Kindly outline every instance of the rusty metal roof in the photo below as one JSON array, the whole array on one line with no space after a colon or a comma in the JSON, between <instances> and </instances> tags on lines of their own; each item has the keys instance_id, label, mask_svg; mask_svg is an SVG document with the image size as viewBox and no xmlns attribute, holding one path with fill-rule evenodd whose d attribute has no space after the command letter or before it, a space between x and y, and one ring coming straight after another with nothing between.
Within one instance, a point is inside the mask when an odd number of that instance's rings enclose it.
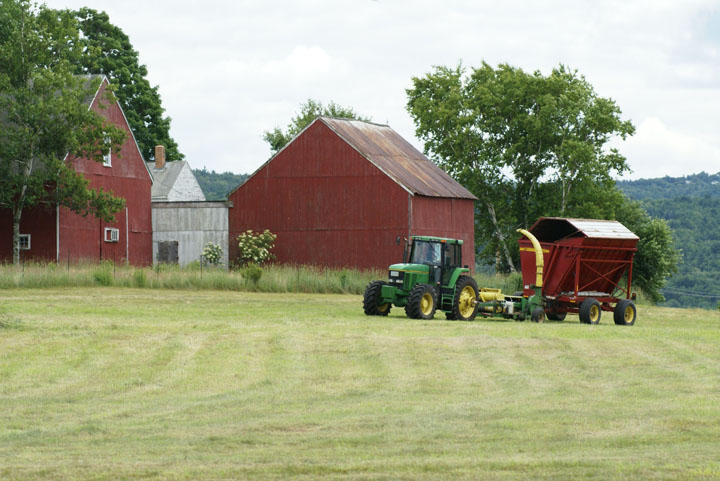
<instances>
[{"instance_id":1,"label":"rusty metal roof","mask_svg":"<svg viewBox=\"0 0 720 481\"><path fill-rule=\"evenodd\" d=\"M389 126L354 120L320 117L315 121L321 121L331 129L369 161L412 194L433 197L472 199L477 201L476 197L416 149Z\"/></svg>"}]
</instances>

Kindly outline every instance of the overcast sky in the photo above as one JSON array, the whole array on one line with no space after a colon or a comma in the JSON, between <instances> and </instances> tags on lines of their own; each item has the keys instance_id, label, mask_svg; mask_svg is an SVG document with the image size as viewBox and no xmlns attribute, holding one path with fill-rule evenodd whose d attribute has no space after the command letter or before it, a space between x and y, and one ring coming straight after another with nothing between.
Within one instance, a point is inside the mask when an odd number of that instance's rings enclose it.
<instances>
[{"instance_id":1,"label":"overcast sky","mask_svg":"<svg viewBox=\"0 0 720 481\"><path fill-rule=\"evenodd\" d=\"M186 0L48 0L51 8L76 8L84 6L107 11L112 22L124 30L147 67L151 84L158 85L165 110L172 119L171 134L193 168L250 174L271 156L269 148L262 138L263 132L277 126L284 128L307 98L348 106L380 123L387 123L422 151L422 143L414 137L414 124L405 109L406 93L413 76L422 76L437 65L478 66L483 60L493 65L503 62L531 71L538 69L546 74L560 63L579 70L602 96L613 98L638 130L630 140L616 143L634 171L628 178L680 176L703 171L720 172L720 0L529 1L431 0L304 0L300 1Z\"/></svg>"}]
</instances>

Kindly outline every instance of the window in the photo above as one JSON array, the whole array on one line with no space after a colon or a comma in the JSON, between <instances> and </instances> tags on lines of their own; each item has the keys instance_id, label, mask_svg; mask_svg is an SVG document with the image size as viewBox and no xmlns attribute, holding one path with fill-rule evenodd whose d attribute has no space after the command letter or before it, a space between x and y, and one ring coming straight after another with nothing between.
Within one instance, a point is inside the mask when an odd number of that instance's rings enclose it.
<instances>
[{"instance_id":1,"label":"window","mask_svg":"<svg viewBox=\"0 0 720 481\"><path fill-rule=\"evenodd\" d=\"M103 166L109 167L113 166L111 164L111 149L109 148L107 153L103 157ZM106 138L105 141L106 144L110 144L110 138Z\"/></svg>"},{"instance_id":2,"label":"window","mask_svg":"<svg viewBox=\"0 0 720 481\"><path fill-rule=\"evenodd\" d=\"M104 238L105 242L119 242L119 229L115 228L105 228L105 234Z\"/></svg>"},{"instance_id":3,"label":"window","mask_svg":"<svg viewBox=\"0 0 720 481\"><path fill-rule=\"evenodd\" d=\"M19 237L19 246L20 250L30 250L31 248L31 235L29 234L20 234Z\"/></svg>"},{"instance_id":4,"label":"window","mask_svg":"<svg viewBox=\"0 0 720 481\"><path fill-rule=\"evenodd\" d=\"M430 242L428 241L418 240L413 242L413 249L411 255L411 263L419 264L440 265L441 257L441 244L438 242Z\"/></svg>"}]
</instances>

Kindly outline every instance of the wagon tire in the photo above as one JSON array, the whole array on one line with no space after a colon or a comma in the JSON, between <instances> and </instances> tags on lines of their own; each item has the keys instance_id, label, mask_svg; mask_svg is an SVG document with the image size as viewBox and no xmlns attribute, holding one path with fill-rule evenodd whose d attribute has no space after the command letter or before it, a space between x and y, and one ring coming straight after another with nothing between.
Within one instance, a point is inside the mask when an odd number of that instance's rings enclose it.
<instances>
[{"instance_id":1,"label":"wagon tire","mask_svg":"<svg viewBox=\"0 0 720 481\"><path fill-rule=\"evenodd\" d=\"M465 275L461 275L456 282L455 287L455 293L452 304L451 315L455 320L472 321L476 317L478 309L477 298L478 300L478 287L476 281L472 277Z\"/></svg>"},{"instance_id":2,"label":"wagon tire","mask_svg":"<svg viewBox=\"0 0 720 481\"><path fill-rule=\"evenodd\" d=\"M363 298L363 305L364 313L369 316L388 316L392 306L391 303L380 303L381 297L382 286L387 284L383 281L373 281L366 287Z\"/></svg>"},{"instance_id":3,"label":"wagon tire","mask_svg":"<svg viewBox=\"0 0 720 481\"><path fill-rule=\"evenodd\" d=\"M536 323L540 323L544 322L545 318L545 312L543 308L539 307L536 307L532 312L531 317L531 321Z\"/></svg>"},{"instance_id":4,"label":"wagon tire","mask_svg":"<svg viewBox=\"0 0 720 481\"><path fill-rule=\"evenodd\" d=\"M600 321L602 309L600 304L597 300L592 298L584 299L580 305L579 314L580 322L587 324L598 324Z\"/></svg>"},{"instance_id":5,"label":"wagon tire","mask_svg":"<svg viewBox=\"0 0 720 481\"><path fill-rule=\"evenodd\" d=\"M405 308L406 315L410 318L415 319L423 319L427 320L432 319L437 308L437 298L435 289L431 286L427 284L417 284L411 289Z\"/></svg>"},{"instance_id":6,"label":"wagon tire","mask_svg":"<svg viewBox=\"0 0 720 481\"><path fill-rule=\"evenodd\" d=\"M549 311L547 313L547 317L549 320L556 321L563 321L566 317L567 313L565 312L558 312L557 310L557 306L556 302L554 302L548 307L550 307Z\"/></svg>"},{"instance_id":7,"label":"wagon tire","mask_svg":"<svg viewBox=\"0 0 720 481\"><path fill-rule=\"evenodd\" d=\"M630 326L634 325L637 315L637 310L635 305L630 299L621 299L616 305L614 309L614 321L616 325L623 325Z\"/></svg>"}]
</instances>

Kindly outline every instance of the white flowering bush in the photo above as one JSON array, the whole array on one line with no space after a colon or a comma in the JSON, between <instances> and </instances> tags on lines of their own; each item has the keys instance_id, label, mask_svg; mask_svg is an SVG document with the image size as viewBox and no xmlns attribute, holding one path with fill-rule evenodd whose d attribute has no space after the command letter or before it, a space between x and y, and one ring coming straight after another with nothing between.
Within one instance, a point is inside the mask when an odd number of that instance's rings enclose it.
<instances>
[{"instance_id":1,"label":"white flowering bush","mask_svg":"<svg viewBox=\"0 0 720 481\"><path fill-rule=\"evenodd\" d=\"M274 246L274 242L277 236L266 229L263 233L256 233L251 230L246 231L238 236L237 240L239 248L238 260L240 265L248 266L249 264L260 265L275 258L271 251Z\"/></svg>"},{"instance_id":2,"label":"white flowering bush","mask_svg":"<svg viewBox=\"0 0 720 481\"><path fill-rule=\"evenodd\" d=\"M208 242L204 247L202 253L202 258L208 263L212 265L218 265L222 258L223 252L222 248L218 245L212 242Z\"/></svg>"}]
</instances>

